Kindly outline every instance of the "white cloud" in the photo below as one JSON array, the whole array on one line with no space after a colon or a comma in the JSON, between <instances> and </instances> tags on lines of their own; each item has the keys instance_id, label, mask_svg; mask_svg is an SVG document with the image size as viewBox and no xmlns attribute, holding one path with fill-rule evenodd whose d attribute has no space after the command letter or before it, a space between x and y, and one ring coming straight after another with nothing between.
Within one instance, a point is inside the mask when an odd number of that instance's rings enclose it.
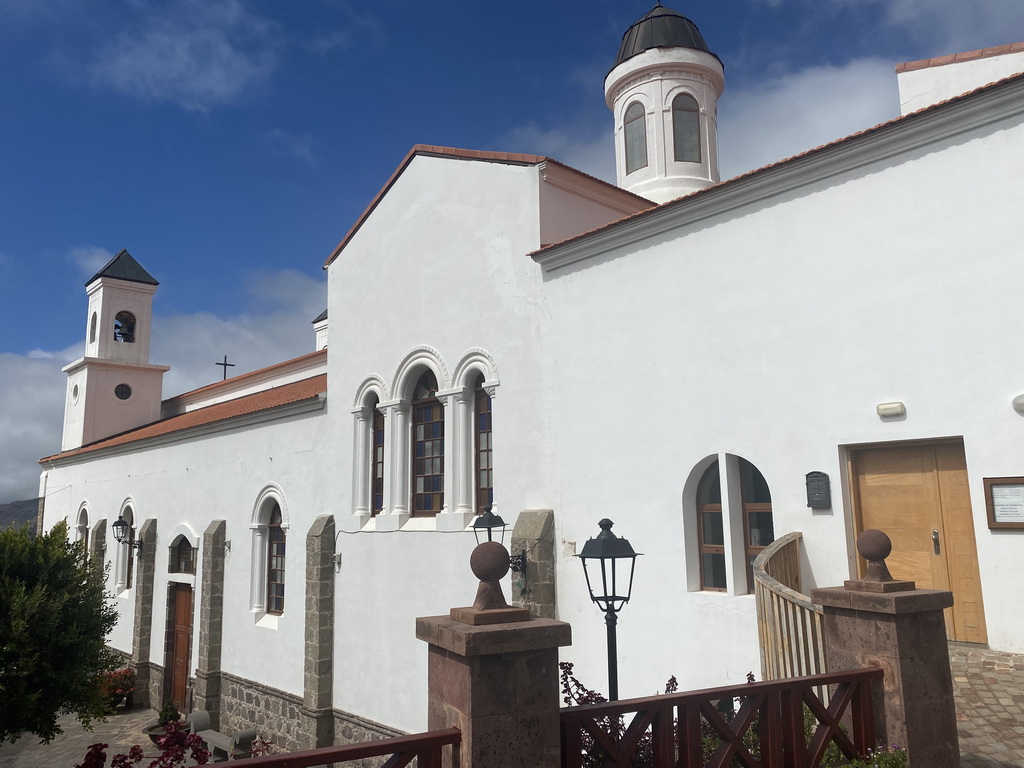
<instances>
[{"instance_id":1,"label":"white cloud","mask_svg":"<svg viewBox=\"0 0 1024 768\"><path fill-rule=\"evenodd\" d=\"M575 124L545 128L533 121L513 129L498 139L498 146L508 151L545 155L606 181L615 182L615 164L611 117L609 112L608 118L596 124Z\"/></svg>"},{"instance_id":2,"label":"white cloud","mask_svg":"<svg viewBox=\"0 0 1024 768\"><path fill-rule=\"evenodd\" d=\"M324 149L325 145L309 133L294 134L282 129L274 129L266 133L266 137L273 151L279 155L295 159L313 169L317 164L317 156Z\"/></svg>"},{"instance_id":3,"label":"white cloud","mask_svg":"<svg viewBox=\"0 0 1024 768\"><path fill-rule=\"evenodd\" d=\"M892 62L875 59L860 59L839 67L827 66L810 68L749 86L739 91L727 91L719 105L719 149L721 176L726 179L846 136L897 116L900 110Z\"/></svg>"},{"instance_id":4,"label":"white cloud","mask_svg":"<svg viewBox=\"0 0 1024 768\"><path fill-rule=\"evenodd\" d=\"M312 320L326 307L326 283L292 270L251 274L244 285L250 307L234 317L221 317L207 313L154 318L151 362L172 366L164 378L164 396L168 397L221 380L221 369L214 364L226 355L237 367L229 369L230 376L268 366L315 350ZM36 496L40 469L37 459L60 451L66 379L60 368L81 356L84 342L78 342L62 351L34 350L25 356L0 352L0 435L0 503Z\"/></svg>"},{"instance_id":5,"label":"white cloud","mask_svg":"<svg viewBox=\"0 0 1024 768\"><path fill-rule=\"evenodd\" d=\"M250 87L266 78L277 63L277 25L251 12L240 0L176 0L155 10L149 7L139 20L128 25L98 52L89 70L94 83L143 100L174 102L187 111L206 112L220 105L232 102Z\"/></svg>"},{"instance_id":6,"label":"white cloud","mask_svg":"<svg viewBox=\"0 0 1024 768\"><path fill-rule=\"evenodd\" d=\"M115 254L99 246L85 245L70 249L68 256L70 260L86 278L91 277L103 267Z\"/></svg>"},{"instance_id":7,"label":"white cloud","mask_svg":"<svg viewBox=\"0 0 1024 768\"><path fill-rule=\"evenodd\" d=\"M883 7L885 20L890 25L904 29L917 42L933 50L930 56L938 56L1018 41L1024 32L1024 4L1019 0L972 0L968 2L938 2L934 0L841 0L847 4L876 3Z\"/></svg>"}]
</instances>

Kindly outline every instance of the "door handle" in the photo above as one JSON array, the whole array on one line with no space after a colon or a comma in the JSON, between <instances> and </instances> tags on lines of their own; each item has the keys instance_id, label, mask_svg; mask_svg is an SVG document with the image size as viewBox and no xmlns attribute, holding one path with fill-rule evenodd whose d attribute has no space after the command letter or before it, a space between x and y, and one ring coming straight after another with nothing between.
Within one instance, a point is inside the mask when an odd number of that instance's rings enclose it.
<instances>
[{"instance_id":1,"label":"door handle","mask_svg":"<svg viewBox=\"0 0 1024 768\"><path fill-rule=\"evenodd\" d=\"M937 529L933 529L932 534L932 538L934 553L937 555L941 554L939 539L939 533Z\"/></svg>"}]
</instances>

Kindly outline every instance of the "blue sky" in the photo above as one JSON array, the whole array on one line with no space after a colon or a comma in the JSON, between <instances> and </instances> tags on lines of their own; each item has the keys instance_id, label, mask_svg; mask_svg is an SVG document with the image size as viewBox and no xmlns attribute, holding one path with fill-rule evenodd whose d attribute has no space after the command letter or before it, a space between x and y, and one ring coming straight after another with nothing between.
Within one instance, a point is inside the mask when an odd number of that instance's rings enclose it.
<instances>
[{"instance_id":1,"label":"blue sky","mask_svg":"<svg viewBox=\"0 0 1024 768\"><path fill-rule=\"evenodd\" d=\"M220 378L214 362L226 353L241 373L312 350L311 320L326 306L324 259L413 144L423 143L546 154L613 181L610 114L604 104L602 82L627 27L650 9L653 0L523 0L502 6L458 1L228 0L4 0L0 7L0 321L7 330L0 340L0 502L35 496L39 457L58 451L65 381L59 367L80 355L86 327L84 281L121 247L127 248L162 284L156 296L152 361L173 366L164 383L167 397ZM720 104L720 163L725 178L897 116L896 63L1024 39L1024 2L1007 0L690 0L666 4L693 19L726 67L727 87Z\"/></svg>"}]
</instances>

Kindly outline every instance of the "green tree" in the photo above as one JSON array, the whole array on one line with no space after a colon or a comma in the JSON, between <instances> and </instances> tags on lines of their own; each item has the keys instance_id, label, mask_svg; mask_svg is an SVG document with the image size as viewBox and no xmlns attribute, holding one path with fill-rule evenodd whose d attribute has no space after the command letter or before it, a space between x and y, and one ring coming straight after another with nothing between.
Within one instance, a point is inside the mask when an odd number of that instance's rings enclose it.
<instances>
[{"instance_id":1,"label":"green tree","mask_svg":"<svg viewBox=\"0 0 1024 768\"><path fill-rule=\"evenodd\" d=\"M0 530L0 742L13 741L25 733L34 733L47 743L62 731L56 719L71 712L86 726L109 711L109 702L101 687L102 675L117 666L117 656L105 646L106 637L116 623L117 613L104 589L104 570L88 562L82 543L68 541L68 526L62 521L47 533L32 536L27 528Z\"/></svg>"}]
</instances>

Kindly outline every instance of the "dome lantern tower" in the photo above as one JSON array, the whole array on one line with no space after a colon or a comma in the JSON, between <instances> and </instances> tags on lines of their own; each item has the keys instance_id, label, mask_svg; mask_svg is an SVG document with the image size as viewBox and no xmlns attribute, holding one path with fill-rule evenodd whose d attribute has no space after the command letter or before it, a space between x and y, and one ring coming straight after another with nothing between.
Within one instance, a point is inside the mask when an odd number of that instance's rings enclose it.
<instances>
[{"instance_id":1,"label":"dome lantern tower","mask_svg":"<svg viewBox=\"0 0 1024 768\"><path fill-rule=\"evenodd\" d=\"M680 197L719 181L717 149L717 101L724 89L724 69L718 57L710 51L695 24L680 14L659 4L630 27L624 35L614 66L605 79L606 101L614 116L617 178L620 187L659 203Z\"/></svg>"}]
</instances>

